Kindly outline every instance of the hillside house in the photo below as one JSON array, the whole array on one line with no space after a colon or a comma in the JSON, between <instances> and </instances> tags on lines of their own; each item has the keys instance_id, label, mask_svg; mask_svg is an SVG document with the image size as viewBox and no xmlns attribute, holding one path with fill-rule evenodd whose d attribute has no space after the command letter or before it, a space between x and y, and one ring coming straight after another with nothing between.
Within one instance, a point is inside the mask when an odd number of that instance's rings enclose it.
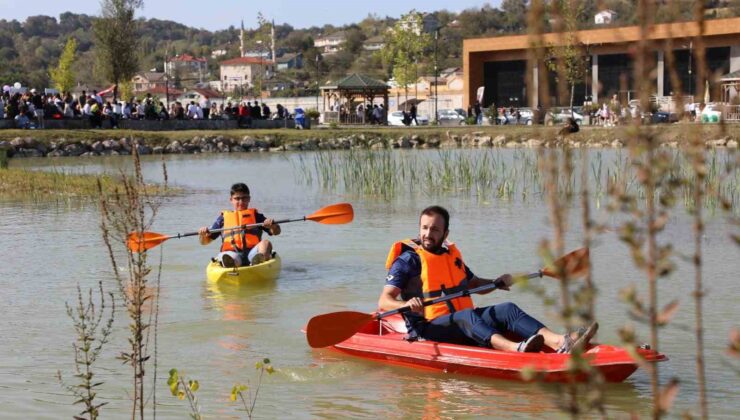
<instances>
[{"instance_id":1,"label":"hillside house","mask_svg":"<svg viewBox=\"0 0 740 420\"><path fill-rule=\"evenodd\" d=\"M267 78L271 76L274 72L274 66L273 62L261 58L249 57L237 57L220 63L220 75L221 87L224 92L231 92L237 89L251 88L254 84L255 77L260 76Z\"/></svg>"},{"instance_id":2,"label":"hillside house","mask_svg":"<svg viewBox=\"0 0 740 420\"><path fill-rule=\"evenodd\" d=\"M383 36L379 35L370 38L364 41L362 46L363 50L368 51L376 51L380 50L385 47L385 42Z\"/></svg>"},{"instance_id":3,"label":"hillside house","mask_svg":"<svg viewBox=\"0 0 740 420\"><path fill-rule=\"evenodd\" d=\"M207 59L203 57L197 57L187 54L182 54L169 59L164 64L164 70L170 78L180 78L181 80L196 79L201 82L208 74L208 66Z\"/></svg>"},{"instance_id":4,"label":"hillside house","mask_svg":"<svg viewBox=\"0 0 740 420\"><path fill-rule=\"evenodd\" d=\"M610 24L617 18L617 14L614 10L605 9L595 14L594 19L594 24L601 25Z\"/></svg>"},{"instance_id":5,"label":"hillside house","mask_svg":"<svg viewBox=\"0 0 740 420\"><path fill-rule=\"evenodd\" d=\"M157 86L164 86L166 81L164 72L145 72L136 74L131 80L132 87L133 93L138 93L145 92Z\"/></svg>"},{"instance_id":6,"label":"hillside house","mask_svg":"<svg viewBox=\"0 0 740 420\"><path fill-rule=\"evenodd\" d=\"M282 71L290 69L299 69L303 67L302 57L302 53L289 53L277 58L276 63L276 71Z\"/></svg>"},{"instance_id":7,"label":"hillside house","mask_svg":"<svg viewBox=\"0 0 740 420\"><path fill-rule=\"evenodd\" d=\"M346 36L345 32L341 31L325 37L321 37L314 40L314 47L321 49L324 54L333 54L338 52L342 50L342 46L346 41Z\"/></svg>"}]
</instances>

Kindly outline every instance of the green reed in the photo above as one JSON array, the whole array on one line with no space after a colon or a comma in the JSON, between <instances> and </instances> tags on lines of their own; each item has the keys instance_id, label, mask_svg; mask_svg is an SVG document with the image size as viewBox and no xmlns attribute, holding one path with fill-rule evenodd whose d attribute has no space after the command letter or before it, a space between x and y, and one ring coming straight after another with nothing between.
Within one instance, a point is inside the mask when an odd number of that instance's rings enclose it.
<instances>
[{"instance_id":1,"label":"green reed","mask_svg":"<svg viewBox=\"0 0 740 420\"><path fill-rule=\"evenodd\" d=\"M322 189L337 190L352 194L375 196L388 200L402 193L427 196L460 195L486 200L493 198L510 201L515 200L542 199L546 177L538 164L538 158L534 150L524 149L511 151L495 149L478 151L462 150L440 150L435 153L423 153L407 151L353 149L348 151L323 151L308 155L300 155L294 165L294 176L309 186L316 182ZM646 196L644 188L639 181L631 158L617 149L613 157L605 157L602 151L595 152L589 162L589 193L598 208L607 191L620 190L644 200ZM707 151L707 172L704 182L707 190L717 192L704 197L703 206L712 209L717 208L722 199L734 205L740 200L740 173L737 169L733 152ZM667 155L669 169L665 176L682 184L681 194L686 208L693 207L693 173L690 162L681 150L672 150ZM558 194L572 196L580 190L581 177L574 171L568 176L559 173L556 185ZM663 193L659 187L654 193L659 201Z\"/></svg>"}]
</instances>

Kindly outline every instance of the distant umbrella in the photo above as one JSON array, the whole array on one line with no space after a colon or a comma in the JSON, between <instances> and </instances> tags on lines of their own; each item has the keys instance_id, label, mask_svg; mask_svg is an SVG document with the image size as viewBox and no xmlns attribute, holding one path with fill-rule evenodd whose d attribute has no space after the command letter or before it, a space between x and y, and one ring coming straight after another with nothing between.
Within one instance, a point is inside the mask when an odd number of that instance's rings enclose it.
<instances>
[{"instance_id":1,"label":"distant umbrella","mask_svg":"<svg viewBox=\"0 0 740 420\"><path fill-rule=\"evenodd\" d=\"M709 83L707 79L705 82L705 89L704 100L705 104L710 102L710 92Z\"/></svg>"}]
</instances>

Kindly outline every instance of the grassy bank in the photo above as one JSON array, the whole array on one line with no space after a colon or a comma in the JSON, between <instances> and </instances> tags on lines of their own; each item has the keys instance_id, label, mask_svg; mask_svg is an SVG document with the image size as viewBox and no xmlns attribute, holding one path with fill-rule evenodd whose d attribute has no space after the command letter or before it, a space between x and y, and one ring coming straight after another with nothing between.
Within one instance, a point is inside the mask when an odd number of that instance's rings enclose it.
<instances>
[{"instance_id":1,"label":"grassy bank","mask_svg":"<svg viewBox=\"0 0 740 420\"><path fill-rule=\"evenodd\" d=\"M0 169L0 197L49 198L69 198L98 197L97 183L100 178L104 194L112 194L120 184L119 179L108 175L74 174L57 171L33 171L15 168ZM151 185L149 193L160 193L159 186ZM168 189L168 193L175 192Z\"/></svg>"},{"instance_id":2,"label":"grassy bank","mask_svg":"<svg viewBox=\"0 0 740 420\"><path fill-rule=\"evenodd\" d=\"M313 139L332 139L344 136L362 134L381 137L396 138L405 135L416 135L423 137L445 139L452 135L462 136L466 134L481 133L494 137L500 135L522 138L541 138L555 135L561 127L525 126L475 126L447 127L428 126L424 127L345 127L333 129L327 128L308 130L275 129L271 130L253 130L247 129L223 130L146 131L124 130L0 130L0 141L9 141L18 137L31 137L41 142L49 142L61 139L69 141L93 141L113 138L132 137L145 140L149 146L164 146L175 140L186 141L198 137L208 137L221 136L225 138L240 139L247 135L256 138L271 138L278 144L285 144ZM740 125L698 125L681 123L650 126L662 142L685 142L687 129L696 129L701 131L706 139L729 136L735 139L740 139ZM629 138L632 129L629 125L611 128L591 127L582 127L581 131L571 136L571 140L586 141L608 141Z\"/></svg>"}]
</instances>

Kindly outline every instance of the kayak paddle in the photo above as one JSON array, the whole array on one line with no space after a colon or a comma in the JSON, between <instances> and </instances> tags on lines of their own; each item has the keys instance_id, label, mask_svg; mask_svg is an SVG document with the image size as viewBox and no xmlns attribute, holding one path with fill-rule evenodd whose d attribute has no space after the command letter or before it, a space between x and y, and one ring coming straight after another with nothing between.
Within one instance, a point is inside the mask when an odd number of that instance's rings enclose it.
<instances>
[{"instance_id":1,"label":"kayak paddle","mask_svg":"<svg viewBox=\"0 0 740 420\"><path fill-rule=\"evenodd\" d=\"M351 311L343 311L324 314L316 316L310 319L307 325L306 334L309 345L313 348L321 348L335 345L350 338L369 322L393 315L410 311L410 307L402 307L397 309L381 313L370 314ZM546 276L561 279L560 272L567 273L570 278L583 274L589 267L589 252L587 248L581 248L563 256L554 262L554 267L545 268L525 276L516 276L515 279L524 277L531 279ZM492 283L423 302L424 307L473 294L492 290L497 288L498 284Z\"/></svg>"},{"instance_id":2,"label":"kayak paddle","mask_svg":"<svg viewBox=\"0 0 740 420\"><path fill-rule=\"evenodd\" d=\"M350 223L353 219L353 209L350 203L337 203L322 208L311 215L293 219L275 220L274 224L280 224L292 222L309 220L323 224L343 224ZM153 232L132 232L128 235L127 248L133 252L142 252L157 246L169 239L186 237L198 235L197 231L188 233L169 235ZM212 233L236 230L241 230L263 226L263 223L256 223L227 228L208 230Z\"/></svg>"}]
</instances>

